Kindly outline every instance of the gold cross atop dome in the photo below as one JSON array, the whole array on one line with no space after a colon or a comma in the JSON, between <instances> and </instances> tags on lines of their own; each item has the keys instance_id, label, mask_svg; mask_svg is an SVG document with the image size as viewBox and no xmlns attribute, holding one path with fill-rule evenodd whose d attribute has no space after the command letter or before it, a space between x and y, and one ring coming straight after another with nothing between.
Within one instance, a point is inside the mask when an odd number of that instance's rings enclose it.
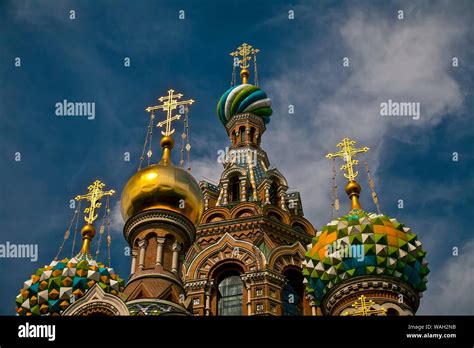
<instances>
[{"instance_id":1,"label":"gold cross atop dome","mask_svg":"<svg viewBox=\"0 0 474 348\"><path fill-rule=\"evenodd\" d=\"M370 150L368 147L358 149L352 146L356 144L356 141L352 140L348 138L344 138L341 143L337 144L337 147L340 148L340 151L335 153L330 153L325 156L330 159L337 157L340 157L347 163L343 165L340 168L342 171L347 170L347 175L345 172L344 175L350 181L354 181L358 174L358 172L353 169L354 165L358 165L358 160L352 158L359 153L364 153Z\"/></svg>"},{"instance_id":2,"label":"gold cross atop dome","mask_svg":"<svg viewBox=\"0 0 474 348\"><path fill-rule=\"evenodd\" d=\"M242 57L239 61L239 67L243 69L247 69L249 66L248 62L251 58L250 56L251 54L255 54L259 52L259 49L254 48L246 43L244 43L239 47L238 47L236 51L230 53L231 56L235 58Z\"/></svg>"},{"instance_id":3,"label":"gold cross atop dome","mask_svg":"<svg viewBox=\"0 0 474 348\"><path fill-rule=\"evenodd\" d=\"M250 65L249 64L252 54L255 58L259 50L246 43L244 43L238 47L236 51L230 53L231 56L238 60L238 65L241 69L240 73L242 80L243 84L248 84L249 73L248 69Z\"/></svg>"},{"instance_id":4,"label":"gold cross atop dome","mask_svg":"<svg viewBox=\"0 0 474 348\"><path fill-rule=\"evenodd\" d=\"M368 301L367 298L363 295L361 295L358 299L358 301L354 302L351 306L355 308L355 311L350 313L347 311L342 314L344 316L365 316L380 315L385 316L387 311L383 306L379 309L375 309L371 308L375 305L375 302L370 299Z\"/></svg>"},{"instance_id":5,"label":"gold cross atop dome","mask_svg":"<svg viewBox=\"0 0 474 348\"><path fill-rule=\"evenodd\" d=\"M88 193L84 195L77 195L74 199L78 201L81 200L86 200L90 202L90 206L84 209L84 213L88 214L88 216L85 216L84 219L88 224L92 224L96 220L98 216L95 212L95 210L101 207L101 203L98 201L104 196L112 196L115 192L114 190L102 191L102 188L106 185L99 180L95 180L92 184L88 186Z\"/></svg>"},{"instance_id":6,"label":"gold cross atop dome","mask_svg":"<svg viewBox=\"0 0 474 348\"><path fill-rule=\"evenodd\" d=\"M166 126L165 131L160 131L164 136L168 136L172 135L175 131L175 129L171 129L171 123L176 120L180 119L181 115L172 116L172 112L180 105L190 105L194 103L193 99L178 101L178 99L182 98L183 94L179 93L174 95L175 90L170 89L167 96L163 96L157 99L164 104L154 106L150 106L146 108L146 112L152 112L161 109L167 113L166 120L158 122L157 126L160 127Z\"/></svg>"}]
</instances>

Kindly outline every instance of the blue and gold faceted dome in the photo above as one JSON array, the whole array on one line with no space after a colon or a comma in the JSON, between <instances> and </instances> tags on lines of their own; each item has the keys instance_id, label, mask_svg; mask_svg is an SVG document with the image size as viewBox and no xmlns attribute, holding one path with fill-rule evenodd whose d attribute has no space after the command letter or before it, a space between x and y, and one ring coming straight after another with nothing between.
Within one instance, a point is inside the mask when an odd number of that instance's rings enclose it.
<instances>
[{"instance_id":1,"label":"blue and gold faceted dome","mask_svg":"<svg viewBox=\"0 0 474 348\"><path fill-rule=\"evenodd\" d=\"M16 299L16 312L20 315L59 315L71 305L75 301L84 296L89 289L98 284L104 292L116 295L123 291L125 283L112 269L99 262L94 261L89 253L81 252L71 259L66 258L59 261L53 261L48 265L38 269L24 285Z\"/></svg>"},{"instance_id":2,"label":"blue and gold faceted dome","mask_svg":"<svg viewBox=\"0 0 474 348\"><path fill-rule=\"evenodd\" d=\"M125 284L124 280L114 273L113 269L95 261L90 253L90 243L95 234L95 229L92 224L86 224L81 231L83 238L83 244L79 253L71 259L65 258L60 261L54 260L48 265L38 269L24 285L16 299L16 312L20 315L60 315L73 303L84 296L89 290L97 284L106 293L118 296L123 291ZM94 217L97 200L91 200L92 206L89 210ZM92 191L97 194L108 194L100 190L101 185L98 191ZM92 184L89 189L94 190ZM94 219L88 220L92 223Z\"/></svg>"},{"instance_id":3,"label":"blue and gold faceted dome","mask_svg":"<svg viewBox=\"0 0 474 348\"><path fill-rule=\"evenodd\" d=\"M265 91L258 87L250 84L243 84L230 87L221 97L217 105L217 114L220 120L223 124L225 126L234 115L244 113L251 113L262 118L265 123L268 123L272 114L271 101L268 97Z\"/></svg>"},{"instance_id":4,"label":"blue and gold faceted dome","mask_svg":"<svg viewBox=\"0 0 474 348\"><path fill-rule=\"evenodd\" d=\"M305 256L305 262L303 273L308 293L314 294L317 305L321 305L322 300L331 289L340 283L357 277L371 275L382 275L395 278L409 285L419 294L426 290L427 276L429 269L421 243L408 227L394 219L382 214L368 213L360 209L352 209L348 214L332 221L323 227L313 239ZM358 248L363 251L363 258L354 251Z\"/></svg>"}]
</instances>

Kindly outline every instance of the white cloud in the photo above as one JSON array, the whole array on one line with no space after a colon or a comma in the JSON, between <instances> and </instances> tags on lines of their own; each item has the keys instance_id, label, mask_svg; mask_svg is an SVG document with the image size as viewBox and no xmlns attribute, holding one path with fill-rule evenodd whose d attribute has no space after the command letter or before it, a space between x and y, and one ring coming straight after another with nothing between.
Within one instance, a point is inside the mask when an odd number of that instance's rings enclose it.
<instances>
[{"instance_id":1,"label":"white cloud","mask_svg":"<svg viewBox=\"0 0 474 348\"><path fill-rule=\"evenodd\" d=\"M191 164L192 168L191 173L197 181L204 180L215 182L218 182L220 178L220 174L222 173L223 169L223 165L217 161L217 153L214 158L210 157L201 157L195 160L191 160Z\"/></svg>"},{"instance_id":2,"label":"white cloud","mask_svg":"<svg viewBox=\"0 0 474 348\"><path fill-rule=\"evenodd\" d=\"M110 217L110 226L112 233L117 233L121 234L123 230L124 225L124 221L122 217L121 212L120 200L119 200L115 202L115 203L112 207Z\"/></svg>"},{"instance_id":3,"label":"white cloud","mask_svg":"<svg viewBox=\"0 0 474 348\"><path fill-rule=\"evenodd\" d=\"M295 60L307 62L314 60L317 64L295 64L290 60L275 63L285 74L266 83L264 87L273 99L275 115L264 138L264 147L273 163L301 193L306 217L318 228L328 222L330 216L331 162L323 157L328 152L334 152L336 144L345 136L358 140L358 145L372 147L367 157L377 184L377 168L393 149L385 146L386 140L393 137L412 145L415 151L426 151L431 142L426 137L426 130L438 124L450 113L461 112L466 92L455 79L450 63L453 56L464 56L469 48L466 35L468 25L465 16L450 16L445 9L430 7L429 11L404 11L414 18L400 22L393 18L393 13L384 13L372 8L364 12L354 11L347 17L334 18L341 26L334 25L332 33L320 40L318 33L308 34L308 42L300 49L294 51ZM435 268L429 276L428 288L420 308L420 314L473 314L474 298L471 294L473 283L474 242L470 241L462 251L459 257L450 259L442 268ZM403 191L413 204L424 205L429 209L430 203L457 197L460 192L449 187L441 190L433 190L427 185L422 189L414 183L407 183L398 172L391 189ZM438 242L450 232L450 225L441 220L435 226L426 217L431 211L423 210L424 222L416 221L416 225L423 228L423 242L431 260L446 253L446 244ZM385 119L380 116L380 103L389 99L405 102L419 102L421 106L421 120L395 118ZM339 172L339 199L348 206L342 186L343 181ZM342 68L343 56L350 58L350 68ZM288 104L295 105L295 115L288 115ZM405 221L409 211L396 217L400 221ZM368 185L363 185L363 195L370 196ZM364 177L364 167L359 165L360 176ZM386 182L391 179L385 174L380 180ZM453 242L463 237L452 235ZM327 41L335 46L328 46Z\"/></svg>"},{"instance_id":4,"label":"white cloud","mask_svg":"<svg viewBox=\"0 0 474 348\"><path fill-rule=\"evenodd\" d=\"M432 270L428 277L428 289L423 298L420 310L417 314L432 315L474 315L474 297L471 292L474 287L474 274L472 270L474 269L474 241L470 241L459 249L459 256L453 256L448 259L442 268Z\"/></svg>"},{"instance_id":5,"label":"white cloud","mask_svg":"<svg viewBox=\"0 0 474 348\"><path fill-rule=\"evenodd\" d=\"M330 213L329 205L331 165L324 155L337 149L335 145L344 137L348 136L358 141L358 145L371 147L368 159L377 182L376 172L383 150L385 138L393 136L413 144L421 141L420 132L427 127L438 124L447 113L460 110L463 102L463 94L458 83L452 76L451 57L462 52L452 50L452 46L464 41L467 25L460 20L456 22L450 17L431 13L415 14L412 20L398 21L392 13L383 13L370 8L367 12L353 11L348 18L335 18L334 22L344 20L341 27L334 26L330 35L322 40L335 43L316 64L296 65L290 61L274 62L288 72L264 84L274 103L275 115L264 140L264 146L273 162L288 178L290 185L296 185L301 192L306 216L317 226L323 224ZM389 99L402 102L419 102L421 106L421 120L409 118L384 118L380 116L380 103ZM295 59L309 62L321 54L319 46L321 39L317 33L309 33L307 42L294 52ZM350 68L344 68L341 61L344 56L350 58ZM295 115L288 115L288 104L295 104ZM359 165L359 171L364 172L363 167ZM368 185L363 188L368 191Z\"/></svg>"}]
</instances>

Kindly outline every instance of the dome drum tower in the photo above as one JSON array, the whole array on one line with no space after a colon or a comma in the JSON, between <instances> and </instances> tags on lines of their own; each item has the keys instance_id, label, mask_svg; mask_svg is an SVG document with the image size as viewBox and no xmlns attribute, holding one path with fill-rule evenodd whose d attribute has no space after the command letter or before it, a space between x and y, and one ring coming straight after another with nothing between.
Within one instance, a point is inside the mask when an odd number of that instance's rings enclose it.
<instances>
[{"instance_id":1,"label":"dome drum tower","mask_svg":"<svg viewBox=\"0 0 474 348\"><path fill-rule=\"evenodd\" d=\"M222 95L217 104L217 116L225 128L230 140L229 151L222 160L223 170L218 183L200 181L204 199L204 212L196 231L196 241L186 255L183 275L187 296L192 299L194 315L310 315L316 309L304 294L302 267L306 245L315 234L314 227L304 217L299 193L295 191L289 192L286 178L275 168L271 168L267 154L261 147L261 139L272 114L271 101L259 86L249 84L248 56L259 51L244 43L231 55L235 58L239 56L239 65L241 69L242 84L235 84Z\"/></svg>"},{"instance_id":2,"label":"dome drum tower","mask_svg":"<svg viewBox=\"0 0 474 348\"><path fill-rule=\"evenodd\" d=\"M358 302L361 296L372 299L374 303L368 309L376 310L385 309L387 315L414 315L419 305L420 300L416 291L410 286L401 281L385 276L364 276L335 286L323 301L321 307L323 310L323 315L337 316L344 315L354 315L357 311L353 304Z\"/></svg>"},{"instance_id":3,"label":"dome drum tower","mask_svg":"<svg viewBox=\"0 0 474 348\"><path fill-rule=\"evenodd\" d=\"M192 104L194 100L176 101L183 96L179 94L174 95L174 90L170 90L167 97L162 97L158 99L165 102L161 105L147 108L148 113L162 108L167 114L166 121L160 122L158 126L167 125L160 143L163 150L161 161L157 164L150 165L140 170L131 177L123 189L121 200L122 216L126 222L124 226L124 236L132 251L131 274L124 290L127 301L137 307L150 304L166 305L170 314L186 314L190 302L185 300L185 290L180 276L185 254L195 240L196 234L195 226L200 219L203 208L202 195L198 184L188 171L171 165L171 151L174 146L174 141L171 135L174 131L171 127L171 122L180 116L172 116L172 111L179 105Z\"/></svg>"}]
</instances>

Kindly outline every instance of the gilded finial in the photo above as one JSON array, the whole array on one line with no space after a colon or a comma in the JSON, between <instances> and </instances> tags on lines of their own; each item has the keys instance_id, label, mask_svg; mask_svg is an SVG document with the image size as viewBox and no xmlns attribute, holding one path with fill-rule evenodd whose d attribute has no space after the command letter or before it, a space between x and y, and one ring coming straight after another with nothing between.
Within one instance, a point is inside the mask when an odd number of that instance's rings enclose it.
<instances>
[{"instance_id":1,"label":"gilded finial","mask_svg":"<svg viewBox=\"0 0 474 348\"><path fill-rule=\"evenodd\" d=\"M256 55L259 51L259 49L254 48L246 43L244 43L238 47L236 51L230 53L231 56L234 57L234 65L235 61L241 69L240 75L242 79L242 84L247 84L250 74L248 69L250 65L249 64L252 55Z\"/></svg>"},{"instance_id":2,"label":"gilded finial","mask_svg":"<svg viewBox=\"0 0 474 348\"><path fill-rule=\"evenodd\" d=\"M166 112L166 119L157 123L157 127L161 127L165 126L165 130L161 132L163 136L160 142L163 149L163 156L160 164L167 164L171 163L171 159L170 152L174 145L174 141L171 136L176 130L171 128L172 122L180 119L182 115L178 114L173 116L173 110L177 109L178 106L185 105L191 105L195 102L193 99L177 101L183 97L182 93L174 94L174 89L170 89L167 96L163 96L157 99L163 104L154 106L150 106L145 109L148 112L153 112L160 109Z\"/></svg>"},{"instance_id":3,"label":"gilded finial","mask_svg":"<svg viewBox=\"0 0 474 348\"><path fill-rule=\"evenodd\" d=\"M106 185L99 180L95 180L92 184L88 186L88 193L84 195L77 195L74 199L78 201L81 200L86 200L90 202L90 206L84 209L84 213L89 214L83 218L88 224L92 224L96 220L98 216L95 212L95 210L101 207L101 203L99 201L102 197L107 195L112 196L115 192L114 190L102 191L102 188Z\"/></svg>"},{"instance_id":4,"label":"gilded finial","mask_svg":"<svg viewBox=\"0 0 474 348\"><path fill-rule=\"evenodd\" d=\"M359 153L364 153L370 150L368 147L358 148L360 149L355 148L356 141L348 138L344 138L337 146L341 150L335 153L327 153L326 158L332 159L337 157L341 157L346 163L340 167L340 170L348 172L343 174L349 181L345 188L346 192L351 199L352 203L352 209L361 209L361 207L358 200L361 189L360 185L354 180L358 175L358 171L354 171L354 165L356 165L360 162L358 160L353 158Z\"/></svg>"},{"instance_id":5,"label":"gilded finial","mask_svg":"<svg viewBox=\"0 0 474 348\"><path fill-rule=\"evenodd\" d=\"M115 192L114 190L104 191L101 189L106 185L99 180L95 180L92 184L88 186L88 193L84 195L77 195L74 199L78 201L82 200L86 200L90 202L90 206L84 209L84 213L87 214L83 219L88 223L82 228L81 233L83 237L83 244L81 252L90 253L90 242L95 235L95 230L92 224L97 219L98 215L95 210L101 207L100 199L105 196L112 196Z\"/></svg>"}]
</instances>

